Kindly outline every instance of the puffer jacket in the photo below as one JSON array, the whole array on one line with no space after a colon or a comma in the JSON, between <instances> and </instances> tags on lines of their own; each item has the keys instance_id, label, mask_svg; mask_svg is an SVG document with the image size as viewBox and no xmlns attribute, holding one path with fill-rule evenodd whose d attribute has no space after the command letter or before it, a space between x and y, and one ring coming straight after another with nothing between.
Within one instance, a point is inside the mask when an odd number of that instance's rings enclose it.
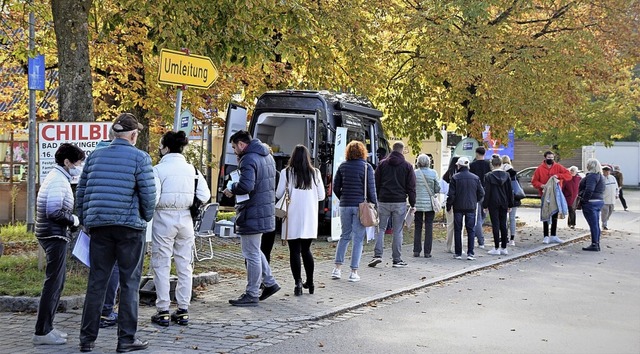
<instances>
[{"instance_id":1,"label":"puffer jacket","mask_svg":"<svg viewBox=\"0 0 640 354\"><path fill-rule=\"evenodd\" d=\"M367 198L368 202L373 203L377 205L378 202L375 185L375 181L373 168L363 159L356 159L354 160L347 160L341 163L334 177L332 186L333 192L340 201L340 207L356 207L365 200L364 192L365 170L365 165L367 169Z\"/></svg>"},{"instance_id":2,"label":"puffer jacket","mask_svg":"<svg viewBox=\"0 0 640 354\"><path fill-rule=\"evenodd\" d=\"M438 199L438 193L440 193L440 183L436 171L426 167L422 167L415 170L416 192L416 211L434 211L431 201L431 194Z\"/></svg>"},{"instance_id":3,"label":"puffer jacket","mask_svg":"<svg viewBox=\"0 0 640 354\"><path fill-rule=\"evenodd\" d=\"M67 171L59 165L55 165L51 171L49 172L41 185L37 198L37 211L35 229L37 239L60 238L70 242L71 236L68 228L74 224L73 212L74 199L70 183L71 177Z\"/></svg>"},{"instance_id":4,"label":"puffer jacket","mask_svg":"<svg viewBox=\"0 0 640 354\"><path fill-rule=\"evenodd\" d=\"M510 175L505 171L499 169L485 174L484 181L484 187L485 195L482 204L484 208L498 208L506 209L514 207L514 198Z\"/></svg>"},{"instance_id":5,"label":"puffer jacket","mask_svg":"<svg viewBox=\"0 0 640 354\"><path fill-rule=\"evenodd\" d=\"M604 193L606 186L605 178L602 174L596 173L588 173L580 182L578 195L580 195L583 203L592 200L604 200Z\"/></svg>"},{"instance_id":6,"label":"puffer jacket","mask_svg":"<svg viewBox=\"0 0 640 354\"><path fill-rule=\"evenodd\" d=\"M235 205L236 212L235 233L241 235L248 235L269 232L275 230L275 183L276 175L275 162L268 149L259 139L253 139L247 146L239 158L238 167L240 174L239 181L232 184L230 190L235 195L248 195L249 199Z\"/></svg>"},{"instance_id":7,"label":"puffer jacket","mask_svg":"<svg viewBox=\"0 0 640 354\"><path fill-rule=\"evenodd\" d=\"M107 147L96 150L87 159L76 190L76 210L81 224L88 228L107 226L123 226L138 230L145 230L148 222L153 216L156 200L156 192L153 172L150 156L129 143L127 140L117 138Z\"/></svg>"},{"instance_id":8,"label":"puffer jacket","mask_svg":"<svg viewBox=\"0 0 640 354\"><path fill-rule=\"evenodd\" d=\"M408 201L411 207L415 207L416 197L416 188L415 175L413 171L413 167L408 163L400 152L392 151L387 158L381 161L375 172L375 185L379 202L390 203L397 203L406 202L408 196Z\"/></svg>"},{"instance_id":9,"label":"puffer jacket","mask_svg":"<svg viewBox=\"0 0 640 354\"><path fill-rule=\"evenodd\" d=\"M446 201L447 209L453 208L454 212L475 212L477 207L477 203L482 201L484 197L484 191L479 178L465 167L461 167L457 173L452 176L449 188L448 196Z\"/></svg>"},{"instance_id":10,"label":"puffer jacket","mask_svg":"<svg viewBox=\"0 0 640 354\"><path fill-rule=\"evenodd\" d=\"M179 153L169 153L162 157L159 163L153 169L155 179L156 193L159 199L156 207L156 211L163 210L184 210L189 209L193 202L196 173L194 166L188 163L183 155ZM197 198L205 204L211 199L211 193L206 181L202 174L203 173L197 172L198 184L196 194Z\"/></svg>"}]
</instances>

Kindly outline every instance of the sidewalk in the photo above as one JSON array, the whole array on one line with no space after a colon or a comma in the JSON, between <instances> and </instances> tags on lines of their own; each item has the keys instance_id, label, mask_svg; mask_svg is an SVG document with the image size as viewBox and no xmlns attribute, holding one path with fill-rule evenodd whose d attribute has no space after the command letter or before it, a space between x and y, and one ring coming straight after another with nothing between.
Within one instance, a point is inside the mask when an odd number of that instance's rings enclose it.
<instances>
[{"instance_id":1,"label":"sidewalk","mask_svg":"<svg viewBox=\"0 0 640 354\"><path fill-rule=\"evenodd\" d=\"M166 328L153 325L148 318L156 311L154 307L140 306L138 336L151 342L149 349L140 353L194 353L198 352L227 353L249 353L320 326L331 324L330 317L354 309L375 306L376 302L463 275L484 268L513 261L531 254L563 246L558 244L542 245L541 224L519 228L515 247L509 247L509 256L491 256L486 253L493 244L491 233L485 232L487 250L475 249L477 261L454 260L451 254L444 251L444 240L434 240L432 258L412 258L411 245L403 245L403 259L410 265L406 268L392 268L390 250L385 250L384 261L375 268L366 267L372 254L363 254L359 273L362 281L354 283L348 282L348 261L350 257L350 247L347 254L347 266L342 280L333 280L329 277L334 264L330 261L316 262L315 273L315 295L292 296L294 284L288 269L274 270L274 275L282 287L281 291L254 308L241 308L230 306L228 300L239 296L244 290L245 279L226 281L210 286L193 301L189 310L191 317L189 326L172 325ZM36 314L0 313L2 324L0 353L78 353L80 320L82 308L56 314L55 327L70 334L67 345L34 347L31 343ZM94 353L114 352L117 343L116 328L101 329ZM566 243L574 242L589 234L587 230L570 230L562 227L562 237Z\"/></svg>"}]
</instances>

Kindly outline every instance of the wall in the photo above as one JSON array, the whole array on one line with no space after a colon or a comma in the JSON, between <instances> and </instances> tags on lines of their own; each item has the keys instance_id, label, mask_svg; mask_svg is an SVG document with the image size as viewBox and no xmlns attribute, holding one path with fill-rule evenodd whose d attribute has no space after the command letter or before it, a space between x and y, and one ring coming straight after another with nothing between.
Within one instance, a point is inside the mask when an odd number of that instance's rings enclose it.
<instances>
[{"instance_id":1,"label":"wall","mask_svg":"<svg viewBox=\"0 0 640 354\"><path fill-rule=\"evenodd\" d=\"M591 146L595 149L595 156L602 164L619 165L624 178L624 185L637 187L640 186L640 142L615 142L612 147L606 147L600 143L596 143Z\"/></svg>"}]
</instances>

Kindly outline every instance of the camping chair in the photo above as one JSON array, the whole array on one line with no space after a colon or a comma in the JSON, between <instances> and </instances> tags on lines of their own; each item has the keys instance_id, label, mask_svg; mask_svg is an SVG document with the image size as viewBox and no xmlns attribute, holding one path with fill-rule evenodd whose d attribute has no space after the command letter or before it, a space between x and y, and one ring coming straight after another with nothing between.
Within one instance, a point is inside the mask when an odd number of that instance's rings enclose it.
<instances>
[{"instance_id":1,"label":"camping chair","mask_svg":"<svg viewBox=\"0 0 640 354\"><path fill-rule=\"evenodd\" d=\"M194 259L197 261L209 260L213 258L213 247L211 238L215 236L214 231L219 204L217 203L209 203L203 207L202 218L196 222L194 233L195 238L194 245Z\"/></svg>"}]
</instances>

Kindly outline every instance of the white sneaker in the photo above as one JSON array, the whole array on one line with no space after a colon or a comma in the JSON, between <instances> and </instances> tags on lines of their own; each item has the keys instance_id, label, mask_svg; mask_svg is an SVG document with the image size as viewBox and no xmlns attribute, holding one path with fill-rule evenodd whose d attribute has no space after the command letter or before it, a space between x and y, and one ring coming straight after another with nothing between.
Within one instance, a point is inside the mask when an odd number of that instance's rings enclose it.
<instances>
[{"instance_id":1,"label":"white sneaker","mask_svg":"<svg viewBox=\"0 0 640 354\"><path fill-rule=\"evenodd\" d=\"M499 254L502 255L508 255L508 253L507 248L502 248L499 250Z\"/></svg>"},{"instance_id":2,"label":"white sneaker","mask_svg":"<svg viewBox=\"0 0 640 354\"><path fill-rule=\"evenodd\" d=\"M550 238L550 242L553 243L563 243L564 241L558 237L556 236L551 236Z\"/></svg>"},{"instance_id":3,"label":"white sneaker","mask_svg":"<svg viewBox=\"0 0 640 354\"><path fill-rule=\"evenodd\" d=\"M341 279L341 270L337 268L334 268L331 275L332 279Z\"/></svg>"},{"instance_id":4,"label":"white sneaker","mask_svg":"<svg viewBox=\"0 0 640 354\"><path fill-rule=\"evenodd\" d=\"M356 282L360 281L360 278L358 274L353 272L352 271L348 279L349 282Z\"/></svg>"},{"instance_id":5,"label":"white sneaker","mask_svg":"<svg viewBox=\"0 0 640 354\"><path fill-rule=\"evenodd\" d=\"M483 244L478 246L480 249L485 249L485 245Z\"/></svg>"},{"instance_id":6,"label":"white sneaker","mask_svg":"<svg viewBox=\"0 0 640 354\"><path fill-rule=\"evenodd\" d=\"M64 332L59 331L59 330L54 328L52 331L55 335L61 338L62 338L66 339L68 336L68 334Z\"/></svg>"},{"instance_id":7,"label":"white sneaker","mask_svg":"<svg viewBox=\"0 0 640 354\"><path fill-rule=\"evenodd\" d=\"M471 261L476 259L474 255L467 255L467 260L471 260Z\"/></svg>"},{"instance_id":8,"label":"white sneaker","mask_svg":"<svg viewBox=\"0 0 640 354\"><path fill-rule=\"evenodd\" d=\"M501 254L500 250L497 249L493 249L487 252L487 253L491 255L499 255Z\"/></svg>"},{"instance_id":9,"label":"white sneaker","mask_svg":"<svg viewBox=\"0 0 640 354\"><path fill-rule=\"evenodd\" d=\"M58 336L52 331L45 335L35 335L32 337L32 341L34 345L61 345L66 343L67 339Z\"/></svg>"},{"instance_id":10,"label":"white sneaker","mask_svg":"<svg viewBox=\"0 0 640 354\"><path fill-rule=\"evenodd\" d=\"M515 247L515 240L511 240L509 244L509 246Z\"/></svg>"},{"instance_id":11,"label":"white sneaker","mask_svg":"<svg viewBox=\"0 0 640 354\"><path fill-rule=\"evenodd\" d=\"M543 240L543 244L549 244L550 242L550 238L547 236L545 236Z\"/></svg>"}]
</instances>

